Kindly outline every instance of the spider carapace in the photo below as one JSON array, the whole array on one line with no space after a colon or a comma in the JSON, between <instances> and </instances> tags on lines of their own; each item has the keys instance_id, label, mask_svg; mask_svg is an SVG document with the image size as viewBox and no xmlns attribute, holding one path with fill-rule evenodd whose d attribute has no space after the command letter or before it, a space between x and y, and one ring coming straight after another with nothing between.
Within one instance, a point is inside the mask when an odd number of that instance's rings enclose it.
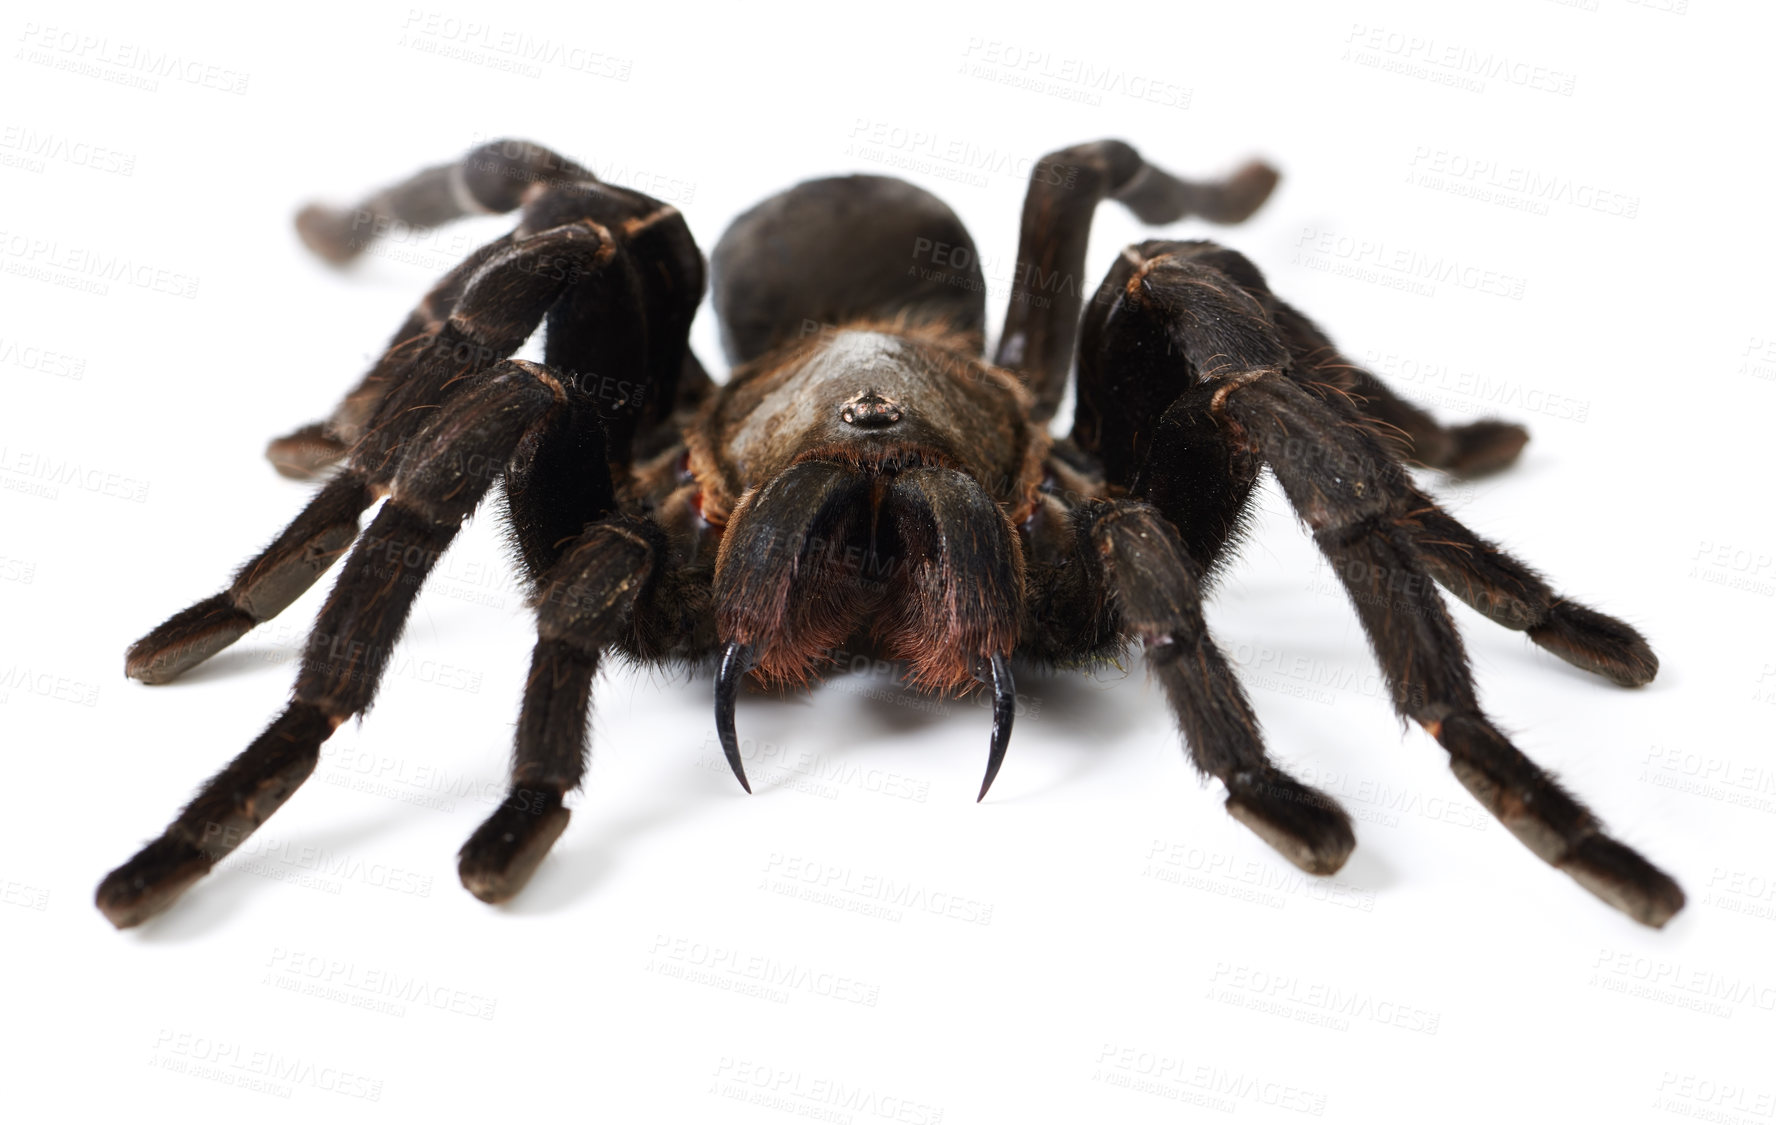
<instances>
[{"instance_id":1,"label":"spider carapace","mask_svg":"<svg viewBox=\"0 0 1776 1125\"><path fill-rule=\"evenodd\" d=\"M679 211L531 144L502 140L343 209L308 207L296 221L308 248L343 265L394 224L427 229L468 213L520 211L517 229L476 251L429 292L332 417L272 442L267 455L288 476L326 478L300 515L221 592L172 617L129 649L126 673L150 684L171 679L285 609L341 555L347 558L305 647L291 702L154 840L99 885L97 905L116 926L132 926L168 905L272 815L315 769L323 741L368 706L424 578L496 481L536 612L538 637L520 710L509 797L461 849L462 883L488 902L517 894L569 821L563 799L584 779L593 678L607 656L714 668L717 731L743 786L733 710L742 680L803 682L861 643L906 661L915 687L944 692L987 684L994 712L983 798L1004 761L1016 698L1010 661L1077 668L1141 644L1200 770L1225 784L1227 809L1295 865L1321 876L1338 870L1356 842L1346 812L1269 759L1250 703L1203 622L1203 587L1229 561L1260 470L1268 466L1348 592L1398 709L1444 746L1457 779L1533 852L1639 922L1659 927L1683 906L1683 892L1516 748L1480 710L1462 644L1435 585L1563 659L1627 687L1650 681L1658 662L1635 629L1556 594L1532 570L1447 515L1416 486L1407 465L1476 474L1511 464L1528 435L1503 421L1444 427L1347 359L1240 254L1207 241L1148 241L1126 248L1099 285L1084 282L1086 241L1096 205L1113 198L1146 222L1241 222L1270 195L1277 173L1256 162L1219 181L1182 181L1115 140L1067 147L1033 165L1006 318L991 362L985 356L986 286L974 242L953 212L930 193L889 177L811 180L737 218L713 252L713 300L732 374L716 385L687 345L706 265ZM1076 418L1064 437L1048 428L1071 380ZM543 363L508 358L545 324Z\"/></svg>"}]
</instances>

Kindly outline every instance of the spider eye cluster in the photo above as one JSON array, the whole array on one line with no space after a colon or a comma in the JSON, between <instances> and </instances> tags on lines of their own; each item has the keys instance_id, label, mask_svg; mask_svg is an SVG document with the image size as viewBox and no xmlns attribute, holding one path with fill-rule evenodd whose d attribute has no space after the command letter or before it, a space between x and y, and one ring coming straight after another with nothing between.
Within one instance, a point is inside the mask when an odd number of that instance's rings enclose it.
<instances>
[{"instance_id":1,"label":"spider eye cluster","mask_svg":"<svg viewBox=\"0 0 1776 1125\"><path fill-rule=\"evenodd\" d=\"M861 429L880 429L892 426L901 421L902 409L898 401L879 395L874 390L861 393L846 401L840 408L840 420L848 425Z\"/></svg>"}]
</instances>

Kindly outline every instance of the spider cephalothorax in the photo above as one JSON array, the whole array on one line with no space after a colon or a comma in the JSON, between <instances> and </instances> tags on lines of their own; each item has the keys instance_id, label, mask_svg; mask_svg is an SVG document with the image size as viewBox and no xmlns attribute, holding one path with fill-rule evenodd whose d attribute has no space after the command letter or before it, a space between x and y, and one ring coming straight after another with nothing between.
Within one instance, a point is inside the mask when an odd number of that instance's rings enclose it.
<instances>
[{"instance_id":1,"label":"spider cephalothorax","mask_svg":"<svg viewBox=\"0 0 1776 1125\"><path fill-rule=\"evenodd\" d=\"M1024 569L1019 538L1010 528L1031 514L1049 441L1028 418L1028 396L1014 379L969 354L967 339L909 328L861 326L819 336L737 376L685 432L706 518L727 524L715 570L718 633L746 649L765 679L804 681L859 632L911 666L916 683L938 691L967 685L981 664L1011 651L1017 640Z\"/></svg>"},{"instance_id":2,"label":"spider cephalothorax","mask_svg":"<svg viewBox=\"0 0 1776 1125\"><path fill-rule=\"evenodd\" d=\"M716 723L730 763L745 786L733 715L741 681L804 682L859 646L906 661L915 687L941 692L990 685L994 718L983 797L1004 760L1016 700L1010 660L1076 667L1142 644L1199 768L1227 786L1226 808L1301 869L1334 873L1355 845L1349 818L1331 798L1294 780L1266 755L1250 705L1203 622L1202 587L1228 558L1260 470L1268 465L1350 595L1399 710L1443 744L1459 780L1530 849L1642 923L1662 926L1685 901L1674 881L1604 832L1591 813L1513 746L1480 711L1460 639L1434 585L1568 661L1630 687L1652 679L1658 662L1633 628L1557 595L1529 568L1460 525L1414 485L1406 464L1477 473L1510 464L1527 434L1500 421L1445 428L1348 361L1239 254L1208 242L1151 241L1127 248L1095 291L1081 285L1087 233L1097 203L1115 198L1146 221L1241 221L1270 194L1276 173L1257 163L1218 183L1182 182L1108 140L1052 153L1032 173L1009 312L992 361L984 359L985 289L970 235L941 201L899 180L864 176L812 181L765 201L735 221L714 251L714 301L733 375L715 386L686 343L705 284L704 261L678 211L530 144L500 141L381 193L354 210L306 209L297 224L310 249L343 264L391 222L431 227L472 211L522 211L517 230L475 252L430 292L331 418L273 442L268 455L289 476L332 474L290 526L220 593L176 615L130 648L127 674L151 683L173 678L286 608L349 548L349 557L307 643L290 705L162 833L99 886L98 905L120 927L165 907L267 819L311 773L332 730L368 706L421 583L496 479L533 596L539 631L518 725L510 796L461 850L463 884L488 902L517 894L569 820L563 800L584 778L591 685L606 654L716 668ZM1076 367L1076 422L1064 439L1047 430ZM506 358L546 322L543 363ZM388 501L360 534L360 514Z\"/></svg>"}]
</instances>

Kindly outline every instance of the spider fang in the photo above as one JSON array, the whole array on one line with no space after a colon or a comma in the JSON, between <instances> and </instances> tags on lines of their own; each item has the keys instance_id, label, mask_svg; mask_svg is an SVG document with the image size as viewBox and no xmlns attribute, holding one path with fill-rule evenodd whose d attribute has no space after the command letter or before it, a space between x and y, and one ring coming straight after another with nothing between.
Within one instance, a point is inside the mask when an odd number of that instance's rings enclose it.
<instances>
[{"instance_id":1,"label":"spider fang","mask_svg":"<svg viewBox=\"0 0 1776 1125\"><path fill-rule=\"evenodd\" d=\"M715 688L715 715L719 738L728 763L737 779L749 795L752 791L745 773L735 729L735 705L740 683L753 665L754 646L731 641L723 651Z\"/></svg>"}]
</instances>

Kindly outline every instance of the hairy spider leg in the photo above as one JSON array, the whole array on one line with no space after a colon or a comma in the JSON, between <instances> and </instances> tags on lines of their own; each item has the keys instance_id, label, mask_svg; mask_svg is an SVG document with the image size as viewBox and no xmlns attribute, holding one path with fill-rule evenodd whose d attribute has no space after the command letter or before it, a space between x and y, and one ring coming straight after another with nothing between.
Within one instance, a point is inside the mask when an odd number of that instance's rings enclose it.
<instances>
[{"instance_id":1,"label":"hairy spider leg","mask_svg":"<svg viewBox=\"0 0 1776 1125\"><path fill-rule=\"evenodd\" d=\"M417 231L429 230L466 215L507 213L521 206L532 186L597 180L591 171L542 146L516 139L500 139L479 146L459 160L423 169L395 185L377 191L354 207L339 207L316 203L305 206L296 216L296 228L305 245L319 257L339 265L355 260L397 225Z\"/></svg>"},{"instance_id":2,"label":"hairy spider leg","mask_svg":"<svg viewBox=\"0 0 1776 1125\"><path fill-rule=\"evenodd\" d=\"M1285 373L1323 394L1346 397L1391 452L1410 463L1468 476L1497 471L1513 463L1530 436L1524 427L1492 418L1450 427L1438 422L1431 414L1399 397L1374 374L1343 356L1324 332L1303 314L1275 296L1258 267L1242 254L1209 241L1150 240L1136 245L1118 266L1125 282L1128 268L1166 254L1218 270L1261 304L1294 360Z\"/></svg>"},{"instance_id":3,"label":"hairy spider leg","mask_svg":"<svg viewBox=\"0 0 1776 1125\"><path fill-rule=\"evenodd\" d=\"M539 585L533 599L538 633L520 710L509 791L505 801L461 847L458 872L465 888L485 902L505 902L523 888L570 819L562 800L581 785L587 768L592 684L603 653L630 633L638 605L651 590L668 554L664 533L650 519L615 517L586 529Z\"/></svg>"},{"instance_id":4,"label":"hairy spider leg","mask_svg":"<svg viewBox=\"0 0 1776 1125\"><path fill-rule=\"evenodd\" d=\"M685 307L682 290L693 290L686 315L693 314L704 283L703 260L676 209L638 192L601 182L591 171L543 146L523 140L502 139L479 146L456 162L430 167L348 209L311 203L297 215L296 229L311 252L340 266L356 259L393 229L427 230L468 215L506 213L522 207L525 214L518 236L588 217L623 237L642 261L662 260L666 268L645 271L640 280L646 295L643 308L665 322L675 319ZM293 477L312 476L343 457L389 388L392 374L379 364L345 397L328 420L308 425L272 442L266 453L280 472ZM652 398L641 406L640 425L656 428L668 408L695 404L714 386L693 353L680 347L669 376L646 381ZM390 347L433 328L446 317L477 269L515 236L507 236L477 250L433 289L390 341ZM666 324L652 326L655 339L672 331ZM589 372L594 368L568 365L563 372Z\"/></svg>"},{"instance_id":5,"label":"hairy spider leg","mask_svg":"<svg viewBox=\"0 0 1776 1125\"><path fill-rule=\"evenodd\" d=\"M1512 466L1530 437L1524 426L1491 418L1455 425L1445 425L1428 412L1397 395L1373 373L1343 356L1317 326L1280 299L1268 309L1295 362L1290 374L1303 383L1331 388L1347 396L1390 451L1404 461L1462 476L1479 476ZM1251 293L1268 292L1245 283L1238 282Z\"/></svg>"},{"instance_id":6,"label":"hairy spider leg","mask_svg":"<svg viewBox=\"0 0 1776 1125\"><path fill-rule=\"evenodd\" d=\"M1142 261L1108 307L1104 340L1114 355L1143 347L1173 349L1178 386L1197 380L1214 388L1208 410L1223 430L1270 465L1286 495L1345 586L1403 717L1414 720L1443 745L1458 779L1534 853L1639 922L1660 927L1683 906L1683 892L1669 876L1605 833L1594 815L1517 749L1481 712L1459 635L1420 560L1423 508L1429 504L1359 416L1339 399L1319 397L1283 373L1291 357L1258 301L1222 273L1186 259L1165 255ZM1585 632L1585 645L1630 665L1645 642L1630 627L1597 614L1610 627ZM1562 623L1582 630L1585 618Z\"/></svg>"},{"instance_id":7,"label":"hairy spider leg","mask_svg":"<svg viewBox=\"0 0 1776 1125\"><path fill-rule=\"evenodd\" d=\"M1415 561L1455 596L1496 623L1525 633L1533 643L1575 666L1603 676L1624 687L1640 686L1654 679L1660 663L1642 634L1623 622L1556 594L1536 572L1501 548L1474 533L1439 507L1429 497L1402 490L1399 523L1409 534Z\"/></svg>"},{"instance_id":8,"label":"hairy spider leg","mask_svg":"<svg viewBox=\"0 0 1776 1125\"><path fill-rule=\"evenodd\" d=\"M316 768L321 744L348 718L368 710L422 582L481 499L516 446L566 400L562 387L541 365L504 360L473 387L456 395L403 452L392 482L391 499L358 540L308 639L290 704L268 729L207 785L162 834L102 881L95 897L99 908L119 929L135 925L168 906L275 813Z\"/></svg>"},{"instance_id":9,"label":"hairy spider leg","mask_svg":"<svg viewBox=\"0 0 1776 1125\"><path fill-rule=\"evenodd\" d=\"M1498 624L1526 633L1534 643L1574 665L1628 687L1652 680L1659 663L1642 636L1627 625L1556 594L1533 569L1443 512L1391 458L1375 467L1396 496L1403 528L1411 535L1416 562L1450 592ZM1458 472L1492 471L1513 461L1528 435L1521 428L1494 420L1446 429L1417 411L1429 429L1396 429L1390 422L1407 420L1400 410L1416 410L1385 391L1369 372L1344 364L1325 335L1268 290L1258 269L1240 253L1206 242L1148 241L1120 259L1104 286L1107 301L1126 289L1136 272L1161 258L1208 268L1260 303L1290 354L1283 372L1346 416L1361 417L1388 453ZM1164 408L1152 388L1169 385L1153 369L1176 361L1166 350L1141 351L1126 358L1127 371L1101 370L1095 347L1081 358L1082 416L1097 419L1101 430L1106 412L1114 412L1113 429L1131 436L1120 449L1096 443L1109 466L1128 454L1128 444L1145 438L1143 420L1156 407L1165 410L1159 429L1186 413L1192 421L1206 416L1218 387L1205 383ZM1149 461L1132 490L1158 489L1148 496L1184 528L1195 521L1210 535L1226 523L1198 510L1214 501L1198 484L1205 476L1175 463L1160 471ZM1218 439L1197 426L1191 436L1149 440L1147 457L1201 462ZM1106 318L1087 319L1087 343L1098 344ZM1113 371L1118 383L1112 388L1104 380Z\"/></svg>"},{"instance_id":10,"label":"hairy spider leg","mask_svg":"<svg viewBox=\"0 0 1776 1125\"><path fill-rule=\"evenodd\" d=\"M1035 397L1033 421L1047 422L1063 399L1072 365L1085 288L1085 258L1091 224L1097 205L1107 198L1120 202L1145 223L1158 225L1196 215L1217 223L1232 224L1244 221L1268 198L1280 178L1275 168L1254 160L1220 180L1186 181L1148 163L1129 145L1119 140L1102 140L1051 152L1034 165L1023 211L1011 296L994 363L1020 373Z\"/></svg>"},{"instance_id":11,"label":"hairy spider leg","mask_svg":"<svg viewBox=\"0 0 1776 1125\"><path fill-rule=\"evenodd\" d=\"M480 268L511 245L513 236L507 235L478 247L425 295L390 340L381 357L324 421L311 423L267 443L266 456L280 474L293 479L314 479L345 458L367 430L390 389L413 377L413 356L411 350L402 346L416 338L439 332Z\"/></svg>"},{"instance_id":12,"label":"hairy spider leg","mask_svg":"<svg viewBox=\"0 0 1776 1125\"><path fill-rule=\"evenodd\" d=\"M100 906L118 925L132 925L169 904L277 808L312 770L319 745L350 711L366 707L414 593L450 536L401 523L402 490L440 420L483 409L474 375L508 356L548 316L544 368L516 365L551 387L549 408L488 449L459 426L431 456L474 479L448 497L471 512L495 474L501 474L515 540L536 594L540 638L520 718L511 795L462 850L460 868L465 887L490 902L509 897L524 885L568 820L560 799L583 777L587 705L600 649L618 635L642 656L704 656L714 643L708 625L685 628L684 614L707 602L708 576L657 566L664 532L644 518L586 526L612 512L618 502L608 468L627 464L639 446L658 447L675 414L691 408L711 386L686 341L705 278L702 257L677 211L639 194L600 185L588 177L504 197L480 196L503 210L524 202L525 216L516 232L484 247L436 287L402 327L390 355L342 405L336 419L374 411L348 466L267 554L247 567L247 607L264 611L274 582L250 577L267 569L287 588L278 610L302 592L355 535L357 514L392 487L397 496L360 541L360 549L401 558L406 596L352 609L348 593L363 583L371 565L348 566L311 639L295 702L162 836L100 886ZM346 670L346 679L368 685L331 708L309 700L333 665L316 654L335 616L343 625L368 618L371 667ZM623 528L649 530L654 553L614 592L605 613L593 612L603 570L625 556L595 559ZM634 583L664 594L671 606L634 605ZM414 219L397 189L390 205L398 218ZM285 559L307 547L306 571ZM239 635L209 643L199 660Z\"/></svg>"},{"instance_id":13,"label":"hairy spider leg","mask_svg":"<svg viewBox=\"0 0 1776 1125\"><path fill-rule=\"evenodd\" d=\"M1294 779L1267 757L1256 718L1234 672L1211 637L1202 610L1202 596L1194 565L1171 525L1151 505L1138 501L1095 502L1075 512L1094 551L1095 561L1107 574L1109 590L1124 630L1142 642L1148 666L1162 684L1197 768L1226 784L1228 811L1294 864L1311 874L1328 875L1340 870L1356 843L1349 817L1333 798Z\"/></svg>"},{"instance_id":14,"label":"hairy spider leg","mask_svg":"<svg viewBox=\"0 0 1776 1125\"><path fill-rule=\"evenodd\" d=\"M593 224L578 223L544 232L504 248L480 267L449 318L433 332L411 338L391 352L388 364L401 372L368 429L354 446L350 465L325 486L272 544L242 567L227 590L181 611L132 645L126 656L126 675L150 683L166 682L218 652L288 607L324 573L356 536L360 513L389 489L399 453L449 394L517 349L568 285L615 255L610 234Z\"/></svg>"}]
</instances>

